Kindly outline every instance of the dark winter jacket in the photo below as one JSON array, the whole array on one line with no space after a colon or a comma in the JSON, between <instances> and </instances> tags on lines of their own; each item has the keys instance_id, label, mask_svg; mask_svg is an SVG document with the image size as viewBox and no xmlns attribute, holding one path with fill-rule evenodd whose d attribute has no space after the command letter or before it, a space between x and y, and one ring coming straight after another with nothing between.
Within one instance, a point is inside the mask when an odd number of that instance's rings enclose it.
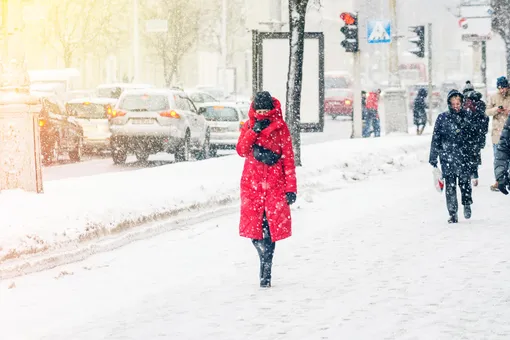
<instances>
[{"instance_id":1,"label":"dark winter jacket","mask_svg":"<svg viewBox=\"0 0 510 340\"><path fill-rule=\"evenodd\" d=\"M510 158L510 118L508 118L503 128L498 146L496 152L494 166L495 176L498 182L503 182L503 180L508 178L508 174Z\"/></svg>"},{"instance_id":2,"label":"dark winter jacket","mask_svg":"<svg viewBox=\"0 0 510 340\"><path fill-rule=\"evenodd\" d=\"M437 166L437 162L438 156L440 161L442 170L444 176L453 175L470 175L475 171L478 164L477 157L479 152L478 145L478 135L476 131L476 127L472 124L473 118L473 113L462 108L459 112L454 111L450 105L450 98L457 95L464 99L463 95L456 90L452 90L448 95L448 111L441 113L438 117L435 123L431 146L429 162L432 166Z\"/></svg>"},{"instance_id":3,"label":"dark winter jacket","mask_svg":"<svg viewBox=\"0 0 510 340\"><path fill-rule=\"evenodd\" d=\"M486 104L481 100L476 101L471 98L473 105L474 109L473 114L473 122L477 135L477 143L479 150L483 149L486 144L486 136L488 132L489 128L489 117L485 114L486 108Z\"/></svg>"},{"instance_id":4,"label":"dark winter jacket","mask_svg":"<svg viewBox=\"0 0 510 340\"><path fill-rule=\"evenodd\" d=\"M427 90L423 88L420 88L416 97L414 101L413 113L414 121L414 125L425 125L427 120L427 115L426 113L427 105L425 100L427 96Z\"/></svg>"}]
</instances>

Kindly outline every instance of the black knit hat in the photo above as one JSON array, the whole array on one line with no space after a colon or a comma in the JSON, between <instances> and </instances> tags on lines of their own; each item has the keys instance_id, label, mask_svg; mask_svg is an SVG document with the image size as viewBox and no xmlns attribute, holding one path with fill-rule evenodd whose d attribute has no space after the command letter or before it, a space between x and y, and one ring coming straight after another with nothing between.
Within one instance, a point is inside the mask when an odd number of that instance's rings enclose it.
<instances>
[{"instance_id":1,"label":"black knit hat","mask_svg":"<svg viewBox=\"0 0 510 340\"><path fill-rule=\"evenodd\" d=\"M261 91L263 92L259 92L255 95L254 102L254 109L257 110L270 110L274 109L273 100L271 94L267 91Z\"/></svg>"}]
</instances>

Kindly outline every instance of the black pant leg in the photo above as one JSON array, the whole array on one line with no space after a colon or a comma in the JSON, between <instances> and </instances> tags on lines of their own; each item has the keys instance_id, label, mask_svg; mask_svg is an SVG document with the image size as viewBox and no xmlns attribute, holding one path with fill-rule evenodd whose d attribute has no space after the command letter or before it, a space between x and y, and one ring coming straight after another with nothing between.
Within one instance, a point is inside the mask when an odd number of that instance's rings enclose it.
<instances>
[{"instance_id":1,"label":"black pant leg","mask_svg":"<svg viewBox=\"0 0 510 340\"><path fill-rule=\"evenodd\" d=\"M461 193L461 201L462 205L470 205L473 203L472 198L472 188L471 184L470 177L469 175L462 175L460 176L459 177L459 186Z\"/></svg>"},{"instance_id":2,"label":"black pant leg","mask_svg":"<svg viewBox=\"0 0 510 340\"><path fill-rule=\"evenodd\" d=\"M457 189L456 191L457 184L457 176L455 175L450 175L445 177L445 191L447 208L449 212L450 215L456 214L458 211Z\"/></svg>"},{"instance_id":3,"label":"black pant leg","mask_svg":"<svg viewBox=\"0 0 510 340\"><path fill-rule=\"evenodd\" d=\"M275 242L272 242L271 238L269 225L265 215L264 213L263 224L263 240L252 240L253 243L259 255L260 261L260 281L261 285L270 285L271 279L272 262L274 254L275 246Z\"/></svg>"}]
</instances>

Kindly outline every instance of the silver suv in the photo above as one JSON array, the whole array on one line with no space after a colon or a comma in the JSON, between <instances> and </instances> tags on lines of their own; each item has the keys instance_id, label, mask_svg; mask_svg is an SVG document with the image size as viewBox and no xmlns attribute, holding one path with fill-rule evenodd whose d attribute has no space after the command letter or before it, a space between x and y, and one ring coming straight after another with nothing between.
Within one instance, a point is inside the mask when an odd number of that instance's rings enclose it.
<instances>
[{"instance_id":1,"label":"silver suv","mask_svg":"<svg viewBox=\"0 0 510 340\"><path fill-rule=\"evenodd\" d=\"M110 116L109 122L111 134L112 157L115 164L121 164L125 163L128 152L134 152L138 161L146 162L150 154L161 152L174 153L176 162L190 161L192 153L198 159L208 158L210 154L210 133L208 124L204 116L199 114L193 103L184 92L165 89L137 89L123 92Z\"/></svg>"}]
</instances>

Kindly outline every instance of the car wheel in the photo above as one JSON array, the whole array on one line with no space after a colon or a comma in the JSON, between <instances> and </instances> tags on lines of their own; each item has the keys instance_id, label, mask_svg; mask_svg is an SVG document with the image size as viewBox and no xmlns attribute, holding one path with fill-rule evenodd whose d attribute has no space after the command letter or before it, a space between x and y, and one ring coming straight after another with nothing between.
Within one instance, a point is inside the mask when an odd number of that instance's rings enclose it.
<instances>
[{"instance_id":1,"label":"car wheel","mask_svg":"<svg viewBox=\"0 0 510 340\"><path fill-rule=\"evenodd\" d=\"M69 157L72 162L79 162L81 161L82 153L82 141L81 137L80 137L77 144L75 149L74 150L69 152Z\"/></svg>"},{"instance_id":2,"label":"car wheel","mask_svg":"<svg viewBox=\"0 0 510 340\"><path fill-rule=\"evenodd\" d=\"M118 165L119 164L125 164L127 157L127 151L126 147L122 144L118 142L114 141L112 141L111 150L112 159L114 163L114 164Z\"/></svg>"},{"instance_id":3,"label":"car wheel","mask_svg":"<svg viewBox=\"0 0 510 340\"><path fill-rule=\"evenodd\" d=\"M204 143L202 149L198 152L197 157L197 159L202 160L203 160L207 159L211 157L211 150L210 137L210 133L208 132L207 131Z\"/></svg>"},{"instance_id":4,"label":"car wheel","mask_svg":"<svg viewBox=\"0 0 510 340\"><path fill-rule=\"evenodd\" d=\"M189 133L187 133L183 141L181 146L177 151L175 155L175 158L177 162L187 162L191 159L190 138L190 137Z\"/></svg>"},{"instance_id":5,"label":"car wheel","mask_svg":"<svg viewBox=\"0 0 510 340\"><path fill-rule=\"evenodd\" d=\"M218 151L217 147L213 146L211 146L210 149L210 157L217 157Z\"/></svg>"}]
</instances>

